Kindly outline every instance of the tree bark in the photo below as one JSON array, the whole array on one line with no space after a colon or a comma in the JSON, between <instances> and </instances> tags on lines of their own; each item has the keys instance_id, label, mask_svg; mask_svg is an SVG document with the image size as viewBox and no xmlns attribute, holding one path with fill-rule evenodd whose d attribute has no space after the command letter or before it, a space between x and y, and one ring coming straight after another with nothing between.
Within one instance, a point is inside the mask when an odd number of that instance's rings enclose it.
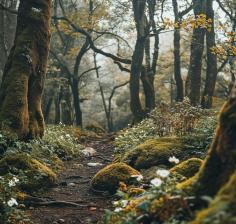
<instances>
[{"instance_id":1,"label":"tree bark","mask_svg":"<svg viewBox=\"0 0 236 224\"><path fill-rule=\"evenodd\" d=\"M82 128L82 113L80 105L79 87L79 83L78 79L74 77L72 81L71 90L72 88L73 100L75 112L76 124L77 126L81 126Z\"/></svg>"},{"instance_id":2,"label":"tree bark","mask_svg":"<svg viewBox=\"0 0 236 224\"><path fill-rule=\"evenodd\" d=\"M180 37L181 39L180 33L180 29L177 27L175 27L174 30L174 74L176 85L176 102L183 101L184 94L183 91L183 82L181 74L181 66L180 47ZM174 8L175 23L179 23L181 19L180 20L179 15L178 4L176 0L172 0L173 10Z\"/></svg>"},{"instance_id":3,"label":"tree bark","mask_svg":"<svg viewBox=\"0 0 236 224\"><path fill-rule=\"evenodd\" d=\"M198 28L194 28L193 33L191 47L190 63L188 77L189 75L190 89L190 93L189 97L192 105L198 105L200 101L201 83L201 79L202 59L204 49L204 45L205 29L200 27L196 27ZM206 0L197 0L194 5L194 9L195 19L198 15L202 14L205 14L206 4Z\"/></svg>"},{"instance_id":4,"label":"tree bark","mask_svg":"<svg viewBox=\"0 0 236 224\"><path fill-rule=\"evenodd\" d=\"M139 95L140 85L139 80L140 82L140 76L142 68L142 64L144 56L144 52L146 36L147 34L145 10L146 6L146 0L142 0L138 1L134 0L132 1L133 5L134 19L136 24L137 36L135 47L132 58L131 68L130 81L130 89L131 101L130 106L131 104L131 110L134 118L134 122L137 122L143 119L144 115L144 112L141 103Z\"/></svg>"},{"instance_id":5,"label":"tree bark","mask_svg":"<svg viewBox=\"0 0 236 224\"><path fill-rule=\"evenodd\" d=\"M215 37L214 18L213 1L213 0L208 0L207 2L206 13L207 19L211 19L212 20L212 24L211 31L208 31L206 34L207 55L207 66L206 77L205 86L202 97L201 104L203 108L207 108L208 109L212 107L212 100L215 88L217 76L217 57L216 55L212 53L212 46L213 48L216 44Z\"/></svg>"},{"instance_id":6,"label":"tree bark","mask_svg":"<svg viewBox=\"0 0 236 224\"><path fill-rule=\"evenodd\" d=\"M215 137L212 144L208 154L199 172L195 176L180 184L178 187L185 191L189 194L197 196L198 200L202 195L214 196L218 191L229 179L231 175L235 172L236 166L236 138L235 140L236 128L236 82L233 88L229 99L224 105L221 111L220 116L218 128L217 128Z\"/></svg>"},{"instance_id":7,"label":"tree bark","mask_svg":"<svg viewBox=\"0 0 236 224\"><path fill-rule=\"evenodd\" d=\"M46 71L50 37L50 21L51 15L50 11L51 5L51 0L37 0L25 1L21 0L18 11L17 26L14 44L12 48L5 67L0 92L0 116L1 128L4 129L8 128L11 132L15 134L20 138L35 138L42 137L44 132L44 121L41 106L41 99Z\"/></svg>"}]
</instances>

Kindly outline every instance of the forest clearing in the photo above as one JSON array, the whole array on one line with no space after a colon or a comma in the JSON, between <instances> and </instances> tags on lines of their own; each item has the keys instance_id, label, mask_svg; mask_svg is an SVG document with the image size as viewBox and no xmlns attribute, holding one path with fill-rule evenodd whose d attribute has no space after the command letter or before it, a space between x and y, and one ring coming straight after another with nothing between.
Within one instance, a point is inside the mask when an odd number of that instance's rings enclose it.
<instances>
[{"instance_id":1,"label":"forest clearing","mask_svg":"<svg viewBox=\"0 0 236 224\"><path fill-rule=\"evenodd\" d=\"M0 0L0 224L182 224L236 224L236 0L26 0Z\"/></svg>"}]
</instances>

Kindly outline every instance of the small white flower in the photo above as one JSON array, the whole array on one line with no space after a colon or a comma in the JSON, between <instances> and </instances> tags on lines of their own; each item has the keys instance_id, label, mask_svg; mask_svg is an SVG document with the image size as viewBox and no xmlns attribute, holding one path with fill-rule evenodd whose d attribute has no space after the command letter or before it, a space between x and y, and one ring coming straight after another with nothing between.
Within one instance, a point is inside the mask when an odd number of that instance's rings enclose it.
<instances>
[{"instance_id":1,"label":"small white flower","mask_svg":"<svg viewBox=\"0 0 236 224\"><path fill-rule=\"evenodd\" d=\"M158 169L156 172L156 174L160 177L165 178L169 176L170 172L168 170L162 169Z\"/></svg>"},{"instance_id":2,"label":"small white flower","mask_svg":"<svg viewBox=\"0 0 236 224\"><path fill-rule=\"evenodd\" d=\"M4 135L0 134L0 138L4 137L2 136Z\"/></svg>"},{"instance_id":3,"label":"small white flower","mask_svg":"<svg viewBox=\"0 0 236 224\"><path fill-rule=\"evenodd\" d=\"M17 185L16 184L13 180L10 180L8 184L9 184L9 187L13 187Z\"/></svg>"},{"instance_id":4,"label":"small white flower","mask_svg":"<svg viewBox=\"0 0 236 224\"><path fill-rule=\"evenodd\" d=\"M11 198L7 203L9 207L13 207L15 204L17 207L18 203L16 200L17 199Z\"/></svg>"},{"instance_id":5,"label":"small white flower","mask_svg":"<svg viewBox=\"0 0 236 224\"><path fill-rule=\"evenodd\" d=\"M71 137L70 134L66 134L66 137L69 138Z\"/></svg>"},{"instance_id":6,"label":"small white flower","mask_svg":"<svg viewBox=\"0 0 236 224\"><path fill-rule=\"evenodd\" d=\"M122 211L122 208L118 207L116 208L115 208L114 212L118 212L117 213Z\"/></svg>"},{"instance_id":7,"label":"small white flower","mask_svg":"<svg viewBox=\"0 0 236 224\"><path fill-rule=\"evenodd\" d=\"M158 178L155 178L150 181L152 185L154 185L156 187L160 187L162 184L162 180Z\"/></svg>"},{"instance_id":8,"label":"small white flower","mask_svg":"<svg viewBox=\"0 0 236 224\"><path fill-rule=\"evenodd\" d=\"M119 204L119 201L113 201L113 205L116 206L120 205Z\"/></svg>"},{"instance_id":9,"label":"small white flower","mask_svg":"<svg viewBox=\"0 0 236 224\"><path fill-rule=\"evenodd\" d=\"M143 176L141 175L133 175L130 177L136 178L137 182L138 180L139 182L143 180Z\"/></svg>"},{"instance_id":10,"label":"small white flower","mask_svg":"<svg viewBox=\"0 0 236 224\"><path fill-rule=\"evenodd\" d=\"M179 159L174 156L173 156L169 158L169 162L172 163L178 164L180 161Z\"/></svg>"},{"instance_id":11,"label":"small white flower","mask_svg":"<svg viewBox=\"0 0 236 224\"><path fill-rule=\"evenodd\" d=\"M128 200L121 200L120 203L122 207L126 207L128 204Z\"/></svg>"},{"instance_id":12,"label":"small white flower","mask_svg":"<svg viewBox=\"0 0 236 224\"><path fill-rule=\"evenodd\" d=\"M13 181L16 183L20 182L18 181L20 180L16 177L13 177Z\"/></svg>"}]
</instances>

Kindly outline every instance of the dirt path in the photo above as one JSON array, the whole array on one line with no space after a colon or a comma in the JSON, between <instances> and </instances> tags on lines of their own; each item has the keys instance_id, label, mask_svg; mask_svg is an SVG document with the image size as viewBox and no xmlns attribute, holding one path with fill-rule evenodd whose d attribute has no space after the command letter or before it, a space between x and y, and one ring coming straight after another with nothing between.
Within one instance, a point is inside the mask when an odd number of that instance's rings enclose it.
<instances>
[{"instance_id":1,"label":"dirt path","mask_svg":"<svg viewBox=\"0 0 236 224\"><path fill-rule=\"evenodd\" d=\"M38 192L35 196L49 200L66 201L72 201L84 206L82 207L72 207L64 205L60 206L48 206L31 208L31 212L32 221L36 224L58 224L62 223L67 224L84 224L101 223L102 217L104 213L104 209L111 208L112 197L108 195L98 194L90 189L90 181L96 172L111 161L113 156L113 145L107 136L102 139L91 139L86 141L85 145L94 148L97 152L96 156L89 158L82 158L65 163L65 170L60 175L56 186L41 194ZM88 166L88 163L101 163L104 165L92 167Z\"/></svg>"}]
</instances>

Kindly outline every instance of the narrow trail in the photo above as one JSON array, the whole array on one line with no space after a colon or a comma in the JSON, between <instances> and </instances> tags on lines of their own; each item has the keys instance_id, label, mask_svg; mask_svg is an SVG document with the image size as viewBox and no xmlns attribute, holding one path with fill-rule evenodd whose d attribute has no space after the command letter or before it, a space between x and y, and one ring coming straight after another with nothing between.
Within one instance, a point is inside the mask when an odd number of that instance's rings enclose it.
<instances>
[{"instance_id":1,"label":"narrow trail","mask_svg":"<svg viewBox=\"0 0 236 224\"><path fill-rule=\"evenodd\" d=\"M90 185L91 178L95 175L97 171L112 161L114 148L110 139L111 138L105 136L103 139L87 139L84 144L85 146L94 148L98 153L94 156L89 158L85 157L79 158L65 163L65 169L59 176L56 186L42 193L38 193L34 196L46 199L49 201L58 201L75 202L81 205L80 207L67 206L66 204L49 206L31 207L30 214L32 221L36 224L84 224L101 223L102 217L105 209L111 208L112 196L103 194L91 190ZM104 165L96 166L88 166L88 163L101 163Z\"/></svg>"}]
</instances>

